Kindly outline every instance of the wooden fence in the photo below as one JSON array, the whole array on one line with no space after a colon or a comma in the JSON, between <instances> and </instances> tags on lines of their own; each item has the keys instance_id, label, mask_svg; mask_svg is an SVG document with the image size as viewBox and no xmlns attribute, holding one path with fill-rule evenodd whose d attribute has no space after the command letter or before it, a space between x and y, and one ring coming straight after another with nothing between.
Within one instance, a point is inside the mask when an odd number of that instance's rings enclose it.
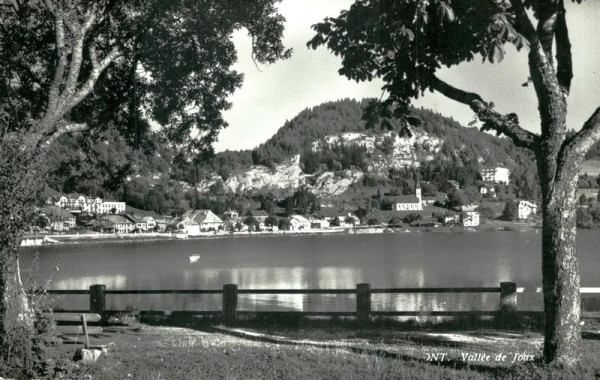
<instances>
[{"instance_id":1,"label":"wooden fence","mask_svg":"<svg viewBox=\"0 0 600 380\"><path fill-rule=\"evenodd\" d=\"M129 295L190 294L194 295L205 294L222 294L222 311L178 311L177 313L188 315L220 315L224 324L233 324L239 315L244 313L261 314L282 314L308 316L347 316L354 317L361 322L365 322L376 316L457 316L466 315L497 316L501 318L511 318L517 311L517 285L512 282L502 282L499 287L428 288L371 288L370 284L365 283L357 284L355 289L239 289L237 284L226 284L221 289L205 290L107 290L105 285L93 285L87 290L48 290L47 293L52 295L89 295L89 310L68 310L72 311L82 311L100 314L104 318L108 315L119 311L106 309L106 297L112 295ZM373 311L371 299L372 294L410 294L413 293L500 293L498 309L489 311ZM239 294L298 294L323 295L352 294L356 295L356 310L347 312L313 311L237 311L238 299Z\"/></svg>"}]
</instances>

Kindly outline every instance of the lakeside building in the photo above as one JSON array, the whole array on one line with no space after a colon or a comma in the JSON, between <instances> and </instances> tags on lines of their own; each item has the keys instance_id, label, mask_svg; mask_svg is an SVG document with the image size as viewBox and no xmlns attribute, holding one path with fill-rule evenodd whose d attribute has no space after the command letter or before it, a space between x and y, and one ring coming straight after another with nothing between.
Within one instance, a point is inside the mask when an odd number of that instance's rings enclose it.
<instances>
[{"instance_id":1,"label":"lakeside building","mask_svg":"<svg viewBox=\"0 0 600 380\"><path fill-rule=\"evenodd\" d=\"M537 211L537 206L535 203L529 202L530 201L521 200L518 205L518 218L521 219L527 219L532 218L536 215Z\"/></svg>"},{"instance_id":2,"label":"lakeside building","mask_svg":"<svg viewBox=\"0 0 600 380\"><path fill-rule=\"evenodd\" d=\"M188 218L184 218L176 223L176 230L181 231L191 236L198 235L200 234L200 225L192 219Z\"/></svg>"},{"instance_id":3,"label":"lakeside building","mask_svg":"<svg viewBox=\"0 0 600 380\"><path fill-rule=\"evenodd\" d=\"M415 184L415 195L401 195L397 197L395 202L394 209L396 211L422 211L424 206L423 203L421 190L420 185L420 181L418 178Z\"/></svg>"},{"instance_id":4,"label":"lakeside building","mask_svg":"<svg viewBox=\"0 0 600 380\"><path fill-rule=\"evenodd\" d=\"M117 214L125 212L126 206L125 202L121 202L110 200L103 200L98 197L88 197L78 194L72 194L68 195L62 195L55 204L57 206L72 213L80 213L84 212L92 214L108 214L110 213Z\"/></svg>"},{"instance_id":5,"label":"lakeside building","mask_svg":"<svg viewBox=\"0 0 600 380\"><path fill-rule=\"evenodd\" d=\"M123 215L115 214L106 214L99 217L94 225L94 229L98 229L102 232L112 231L120 233L129 233L135 231L136 227L136 223L135 223L127 217Z\"/></svg>"},{"instance_id":6,"label":"lakeside building","mask_svg":"<svg viewBox=\"0 0 600 380\"><path fill-rule=\"evenodd\" d=\"M313 229L326 229L330 228L330 222L327 220L323 218L322 219L316 218L311 218L309 219L310 223L310 228Z\"/></svg>"},{"instance_id":7,"label":"lakeside building","mask_svg":"<svg viewBox=\"0 0 600 380\"><path fill-rule=\"evenodd\" d=\"M226 223L210 210L205 209L203 210L195 210L189 211L183 214L181 218L181 222L179 224L185 221L186 223L183 224L184 230L191 229L195 234L196 224L198 229L197 233L214 230L215 231L219 230L224 229ZM189 234L194 234L189 232L185 231Z\"/></svg>"},{"instance_id":8,"label":"lakeside building","mask_svg":"<svg viewBox=\"0 0 600 380\"><path fill-rule=\"evenodd\" d=\"M480 222L480 216L479 212L473 211L467 211L469 212L464 212L462 215L462 222L464 227L474 227L479 226Z\"/></svg>"},{"instance_id":9,"label":"lakeside building","mask_svg":"<svg viewBox=\"0 0 600 380\"><path fill-rule=\"evenodd\" d=\"M146 231L148 230L146 221L141 217L134 215L123 214L125 215L122 215L132 221L135 225L135 231Z\"/></svg>"},{"instance_id":10,"label":"lakeside building","mask_svg":"<svg viewBox=\"0 0 600 380\"><path fill-rule=\"evenodd\" d=\"M152 231L156 228L163 233L167 228L167 226L173 222L172 218L167 216L161 215L154 211L143 210L132 207L127 205L125 210L125 214L130 215L139 219L146 223L145 227L142 227L142 230L147 231Z\"/></svg>"},{"instance_id":11,"label":"lakeside building","mask_svg":"<svg viewBox=\"0 0 600 380\"><path fill-rule=\"evenodd\" d=\"M102 201L100 198L100 203L96 203L96 209L95 213L100 214L104 214L113 213L113 210L116 214L125 212L126 206L125 202L121 202L112 200L108 200Z\"/></svg>"},{"instance_id":12,"label":"lakeside building","mask_svg":"<svg viewBox=\"0 0 600 380\"><path fill-rule=\"evenodd\" d=\"M152 216L143 216L142 219L146 224L146 230L152 231L157 226L157 222L155 220Z\"/></svg>"},{"instance_id":13,"label":"lakeside building","mask_svg":"<svg viewBox=\"0 0 600 380\"><path fill-rule=\"evenodd\" d=\"M225 221L236 220L239 218L239 213L235 210L233 210L229 209L223 213L223 216Z\"/></svg>"},{"instance_id":14,"label":"lakeside building","mask_svg":"<svg viewBox=\"0 0 600 380\"><path fill-rule=\"evenodd\" d=\"M290 227L290 231L310 230L311 226L311 222L303 216L301 215L293 215L289 217Z\"/></svg>"},{"instance_id":15,"label":"lakeside building","mask_svg":"<svg viewBox=\"0 0 600 380\"><path fill-rule=\"evenodd\" d=\"M443 224L446 225L455 225L459 223L460 221L460 215L456 214L457 215L447 215L443 217Z\"/></svg>"},{"instance_id":16,"label":"lakeside building","mask_svg":"<svg viewBox=\"0 0 600 380\"><path fill-rule=\"evenodd\" d=\"M41 216L46 218L48 224L47 228L48 228L52 231L67 231L76 227L76 220L75 216L57 206L50 206L42 209Z\"/></svg>"},{"instance_id":17,"label":"lakeside building","mask_svg":"<svg viewBox=\"0 0 600 380\"><path fill-rule=\"evenodd\" d=\"M507 185L509 184L510 170L504 167L495 167L491 168L486 168L482 169L481 174L483 181L488 182L495 183L499 183Z\"/></svg>"}]
</instances>

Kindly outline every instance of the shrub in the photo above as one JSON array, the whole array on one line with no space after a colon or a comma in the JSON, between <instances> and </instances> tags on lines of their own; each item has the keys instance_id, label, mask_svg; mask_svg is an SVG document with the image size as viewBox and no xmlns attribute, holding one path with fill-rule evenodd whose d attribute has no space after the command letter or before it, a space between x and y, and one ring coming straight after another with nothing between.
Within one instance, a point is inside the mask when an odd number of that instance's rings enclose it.
<instances>
[{"instance_id":1,"label":"shrub","mask_svg":"<svg viewBox=\"0 0 600 380\"><path fill-rule=\"evenodd\" d=\"M410 213L404 217L402 221L405 223L410 224L422 218L423 217L419 214L415 213Z\"/></svg>"},{"instance_id":2,"label":"shrub","mask_svg":"<svg viewBox=\"0 0 600 380\"><path fill-rule=\"evenodd\" d=\"M379 225L380 223L378 219L376 218L370 218L369 220L368 218L367 224L370 226Z\"/></svg>"}]
</instances>

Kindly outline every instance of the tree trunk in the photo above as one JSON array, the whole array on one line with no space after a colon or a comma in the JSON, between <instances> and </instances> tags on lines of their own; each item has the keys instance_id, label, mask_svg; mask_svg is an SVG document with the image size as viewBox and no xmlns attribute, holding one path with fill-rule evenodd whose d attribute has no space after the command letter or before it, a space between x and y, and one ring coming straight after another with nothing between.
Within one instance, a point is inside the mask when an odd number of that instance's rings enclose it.
<instances>
[{"instance_id":1,"label":"tree trunk","mask_svg":"<svg viewBox=\"0 0 600 380\"><path fill-rule=\"evenodd\" d=\"M21 234L17 234L10 239L0 242L0 262L2 270L0 270L0 322L0 331L2 338L0 349L2 361L11 368L27 369L31 367L32 358L31 353L31 344L34 333L34 313L31 309L27 295L21 282L18 252L21 240Z\"/></svg>"},{"instance_id":2,"label":"tree trunk","mask_svg":"<svg viewBox=\"0 0 600 380\"><path fill-rule=\"evenodd\" d=\"M576 197L578 169L574 162L564 178L557 177L553 182L549 180L545 173L539 173L542 181L543 203L542 266L545 322L544 360L549 363L563 364L570 367L579 362L581 353L580 308L580 280L578 264L576 253Z\"/></svg>"}]
</instances>

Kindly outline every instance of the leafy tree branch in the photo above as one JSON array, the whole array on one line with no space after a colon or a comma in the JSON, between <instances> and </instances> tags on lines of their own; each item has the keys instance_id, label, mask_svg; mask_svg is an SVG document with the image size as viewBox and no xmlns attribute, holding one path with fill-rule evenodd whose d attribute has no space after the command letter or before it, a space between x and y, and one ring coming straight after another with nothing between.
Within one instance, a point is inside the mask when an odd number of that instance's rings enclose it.
<instances>
[{"instance_id":1,"label":"leafy tree branch","mask_svg":"<svg viewBox=\"0 0 600 380\"><path fill-rule=\"evenodd\" d=\"M451 99L469 106L477 115L480 120L484 122L481 130L495 130L498 134L502 133L511 138L517 146L524 147L535 150L539 141L539 136L522 128L519 124L517 116L514 114L502 115L493 109L489 103L484 101L479 94L464 91L454 87L441 80L437 76L433 76L429 81L431 88Z\"/></svg>"}]
</instances>

